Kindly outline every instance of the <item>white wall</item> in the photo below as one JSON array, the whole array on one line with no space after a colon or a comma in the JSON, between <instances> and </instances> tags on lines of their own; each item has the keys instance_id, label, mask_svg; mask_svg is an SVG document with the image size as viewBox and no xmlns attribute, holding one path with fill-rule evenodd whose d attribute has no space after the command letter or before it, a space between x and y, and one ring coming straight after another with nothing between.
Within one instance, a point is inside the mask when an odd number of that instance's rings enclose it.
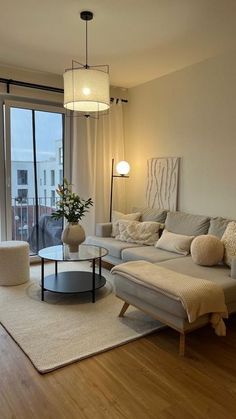
<instances>
[{"instance_id":1,"label":"white wall","mask_svg":"<svg viewBox=\"0 0 236 419\"><path fill-rule=\"evenodd\" d=\"M127 183L128 191L127 197L129 210L134 205L143 205L145 201L146 173L146 163L148 158L167 156L181 156L179 198L179 209L194 213L225 216L236 218L236 52L232 52L222 56L216 57L136 87L129 90L129 103L126 114L126 159L130 162L132 169L130 178Z\"/></svg>"}]
</instances>

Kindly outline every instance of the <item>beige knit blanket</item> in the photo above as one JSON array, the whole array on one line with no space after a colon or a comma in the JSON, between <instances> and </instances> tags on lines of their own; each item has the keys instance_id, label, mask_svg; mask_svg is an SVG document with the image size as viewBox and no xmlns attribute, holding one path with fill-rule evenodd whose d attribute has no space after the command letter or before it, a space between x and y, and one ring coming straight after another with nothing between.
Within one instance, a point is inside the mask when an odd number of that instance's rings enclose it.
<instances>
[{"instance_id":1,"label":"beige knit blanket","mask_svg":"<svg viewBox=\"0 0 236 419\"><path fill-rule=\"evenodd\" d=\"M211 314L210 319L217 335L222 336L226 335L226 329L223 317L227 318L228 314L223 289L218 285L210 281L181 274L146 261L137 261L124 263L116 266L111 270L112 274L118 274L144 286L151 288L173 299L179 300L182 304L187 314L188 320L191 323L204 314Z\"/></svg>"}]
</instances>

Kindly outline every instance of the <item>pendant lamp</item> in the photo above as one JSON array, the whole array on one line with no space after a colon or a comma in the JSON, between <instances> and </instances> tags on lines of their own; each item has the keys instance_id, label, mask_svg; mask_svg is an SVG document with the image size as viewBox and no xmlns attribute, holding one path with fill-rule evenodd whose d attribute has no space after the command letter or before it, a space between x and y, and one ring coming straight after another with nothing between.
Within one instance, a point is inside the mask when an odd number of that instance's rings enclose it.
<instances>
[{"instance_id":1,"label":"pendant lamp","mask_svg":"<svg viewBox=\"0 0 236 419\"><path fill-rule=\"evenodd\" d=\"M86 23L86 61L85 65L72 60L72 68L65 70L63 77L64 79L64 107L69 110L81 113L86 117L93 116L100 112L103 112L109 109L110 105L109 78L109 65L104 65L90 66L88 63L88 30L87 26L88 22L93 19L93 13L90 11L82 11L80 14L81 19Z\"/></svg>"}]
</instances>

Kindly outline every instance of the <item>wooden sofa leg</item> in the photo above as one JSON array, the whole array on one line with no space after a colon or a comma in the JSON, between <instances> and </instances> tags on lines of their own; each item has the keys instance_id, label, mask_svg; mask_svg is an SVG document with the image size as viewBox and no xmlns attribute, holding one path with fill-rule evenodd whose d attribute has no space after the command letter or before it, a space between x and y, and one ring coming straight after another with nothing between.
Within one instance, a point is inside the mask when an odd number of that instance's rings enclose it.
<instances>
[{"instance_id":1,"label":"wooden sofa leg","mask_svg":"<svg viewBox=\"0 0 236 419\"><path fill-rule=\"evenodd\" d=\"M180 356L184 356L185 354L185 335L184 333L180 333L179 346L179 354Z\"/></svg>"},{"instance_id":2,"label":"wooden sofa leg","mask_svg":"<svg viewBox=\"0 0 236 419\"><path fill-rule=\"evenodd\" d=\"M130 305L126 302L125 302L119 314L119 317L123 317L125 313L129 306Z\"/></svg>"}]
</instances>

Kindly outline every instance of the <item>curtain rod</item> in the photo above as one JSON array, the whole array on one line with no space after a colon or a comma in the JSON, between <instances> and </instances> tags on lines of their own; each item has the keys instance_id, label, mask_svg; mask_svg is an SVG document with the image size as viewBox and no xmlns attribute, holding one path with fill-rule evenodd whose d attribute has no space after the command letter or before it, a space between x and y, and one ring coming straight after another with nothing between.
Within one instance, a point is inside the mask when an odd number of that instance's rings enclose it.
<instances>
[{"instance_id":1,"label":"curtain rod","mask_svg":"<svg viewBox=\"0 0 236 419\"><path fill-rule=\"evenodd\" d=\"M4 78L0 78L0 83L3 83L7 85L7 93L10 93L10 85L12 85L29 88L35 89L48 91L58 93L64 93L64 89L50 86L32 83L20 81L18 80ZM117 100L116 101L120 100L125 103L129 103L127 99L123 99L111 97L111 101Z\"/></svg>"}]
</instances>

